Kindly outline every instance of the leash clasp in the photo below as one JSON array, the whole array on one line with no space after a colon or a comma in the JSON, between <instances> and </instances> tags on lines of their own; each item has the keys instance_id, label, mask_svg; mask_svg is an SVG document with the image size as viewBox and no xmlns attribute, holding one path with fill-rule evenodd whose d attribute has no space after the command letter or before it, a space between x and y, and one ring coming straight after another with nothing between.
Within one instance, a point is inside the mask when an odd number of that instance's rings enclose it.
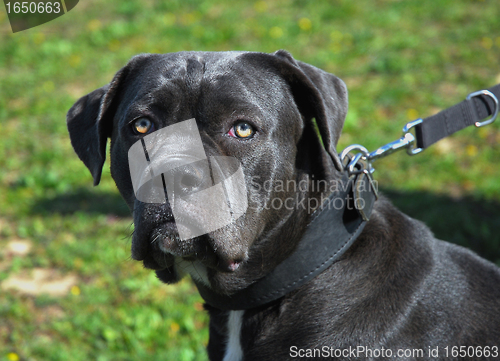
<instances>
[{"instance_id":1,"label":"leash clasp","mask_svg":"<svg viewBox=\"0 0 500 361\"><path fill-rule=\"evenodd\" d=\"M498 114L499 110L499 102L495 95L491 92L487 90L479 90L481 91L474 92L469 94L465 99L470 100L475 97L483 95L490 97L493 101L495 106L492 116L488 119L484 121L480 122L479 121L474 123L476 127L481 127L490 124L494 122Z\"/></svg>"},{"instance_id":2,"label":"leash clasp","mask_svg":"<svg viewBox=\"0 0 500 361\"><path fill-rule=\"evenodd\" d=\"M403 128L403 136L397 140L382 146L367 155L367 160L371 162L377 159L384 157L402 149L406 149L409 155L414 155L419 153L424 149L420 148L416 148L416 137L411 133L411 129L418 125L422 123L423 119L417 119L406 124Z\"/></svg>"},{"instance_id":3,"label":"leash clasp","mask_svg":"<svg viewBox=\"0 0 500 361\"><path fill-rule=\"evenodd\" d=\"M424 148L416 147L416 136L411 133L411 129L422 123L423 119L417 119L406 124L403 128L403 136L399 139L384 145L375 150L370 152L363 146L358 144L354 144L347 147L341 152L340 156L345 168L350 175L361 173L367 171L371 174L375 170L372 166L372 162L380 158L382 158L402 149L406 149L409 155L414 155L422 152ZM348 158L348 154L356 152L358 152Z\"/></svg>"},{"instance_id":4,"label":"leash clasp","mask_svg":"<svg viewBox=\"0 0 500 361\"><path fill-rule=\"evenodd\" d=\"M420 124L422 124L423 120L424 119L420 118L407 123L403 128L403 137L407 138L409 143L406 149L407 149L407 154L410 155L414 155L419 153L423 151L423 148L419 147L417 148L415 147L416 141L416 136L415 136L410 132L412 128Z\"/></svg>"}]
</instances>

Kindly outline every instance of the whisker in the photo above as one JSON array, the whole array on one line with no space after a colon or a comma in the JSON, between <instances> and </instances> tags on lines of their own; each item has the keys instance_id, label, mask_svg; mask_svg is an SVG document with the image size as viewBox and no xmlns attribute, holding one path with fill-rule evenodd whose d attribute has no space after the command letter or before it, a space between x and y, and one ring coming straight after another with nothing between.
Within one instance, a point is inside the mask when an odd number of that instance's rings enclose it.
<instances>
[{"instance_id":1,"label":"whisker","mask_svg":"<svg viewBox=\"0 0 500 361\"><path fill-rule=\"evenodd\" d=\"M152 244L157 241L160 236L160 234L159 234L151 241L151 245Z\"/></svg>"}]
</instances>

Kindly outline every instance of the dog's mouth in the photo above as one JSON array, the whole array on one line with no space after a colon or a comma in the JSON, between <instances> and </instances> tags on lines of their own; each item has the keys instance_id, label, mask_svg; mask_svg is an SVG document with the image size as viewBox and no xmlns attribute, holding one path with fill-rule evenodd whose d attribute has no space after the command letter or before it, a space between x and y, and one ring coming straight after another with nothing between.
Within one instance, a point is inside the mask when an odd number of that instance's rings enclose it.
<instances>
[{"instance_id":1,"label":"dog's mouth","mask_svg":"<svg viewBox=\"0 0 500 361\"><path fill-rule=\"evenodd\" d=\"M223 254L217 246L218 241L211 234L207 234L186 240L181 239L177 230L177 224L173 221L167 221L153 229L146 237L140 235L144 232L134 232L132 243L132 258L139 261L143 261L145 268L160 271L178 265L182 262L188 262L199 263L214 272L232 273L237 271L245 260L247 255L233 255Z\"/></svg>"}]
</instances>

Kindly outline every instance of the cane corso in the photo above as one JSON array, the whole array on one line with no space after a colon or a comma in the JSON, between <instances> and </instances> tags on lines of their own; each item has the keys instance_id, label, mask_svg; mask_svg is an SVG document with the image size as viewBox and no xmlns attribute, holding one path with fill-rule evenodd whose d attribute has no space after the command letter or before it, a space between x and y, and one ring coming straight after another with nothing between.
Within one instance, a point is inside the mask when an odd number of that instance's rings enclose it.
<instances>
[{"instance_id":1,"label":"cane corso","mask_svg":"<svg viewBox=\"0 0 500 361\"><path fill-rule=\"evenodd\" d=\"M144 54L133 57L115 76L110 83L84 96L68 111L67 122L72 144L78 156L89 169L97 186L105 159L107 137L111 140L110 151L111 173L118 189L133 213L134 229L131 250L133 259L140 261L166 283L175 283L186 273L213 293L229 296L247 288L268 274L297 250L314 212L302 204L316 206L333 191L327 185L340 179L344 167L335 149L347 110L347 92L344 83L337 77L313 66L296 60L286 50L271 54L248 52L183 52L167 54ZM428 360L433 359L494 359L500 356L500 269L466 249L436 239L425 225L401 213L381 196L376 202L370 219L359 236L340 258L315 277L273 301L244 310L228 310L215 304L205 305L210 316L208 353L211 360L246 360L333 359L351 360L366 359ZM189 239L179 238L172 206L168 203L148 203L137 200L131 178L128 153L133 144L156 131L189 119L195 119L206 156L234 157L241 163L248 199L248 207L245 213L226 226ZM197 182L195 174L184 182L192 188ZM327 232L322 238L334 241Z\"/></svg>"}]
</instances>

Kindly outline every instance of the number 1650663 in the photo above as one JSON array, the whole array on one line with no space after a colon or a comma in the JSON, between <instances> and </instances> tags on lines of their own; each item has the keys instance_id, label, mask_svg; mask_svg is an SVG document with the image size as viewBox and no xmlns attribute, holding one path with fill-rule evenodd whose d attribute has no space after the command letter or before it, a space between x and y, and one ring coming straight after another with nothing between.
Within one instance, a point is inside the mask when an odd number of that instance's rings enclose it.
<instances>
[{"instance_id":1,"label":"number 1650663","mask_svg":"<svg viewBox=\"0 0 500 361\"><path fill-rule=\"evenodd\" d=\"M30 13L34 14L35 13L40 14L61 13L61 6L60 2L14 2L12 3L7 1L6 5L7 11L10 15L10 13L21 14L19 13L25 14Z\"/></svg>"}]
</instances>

